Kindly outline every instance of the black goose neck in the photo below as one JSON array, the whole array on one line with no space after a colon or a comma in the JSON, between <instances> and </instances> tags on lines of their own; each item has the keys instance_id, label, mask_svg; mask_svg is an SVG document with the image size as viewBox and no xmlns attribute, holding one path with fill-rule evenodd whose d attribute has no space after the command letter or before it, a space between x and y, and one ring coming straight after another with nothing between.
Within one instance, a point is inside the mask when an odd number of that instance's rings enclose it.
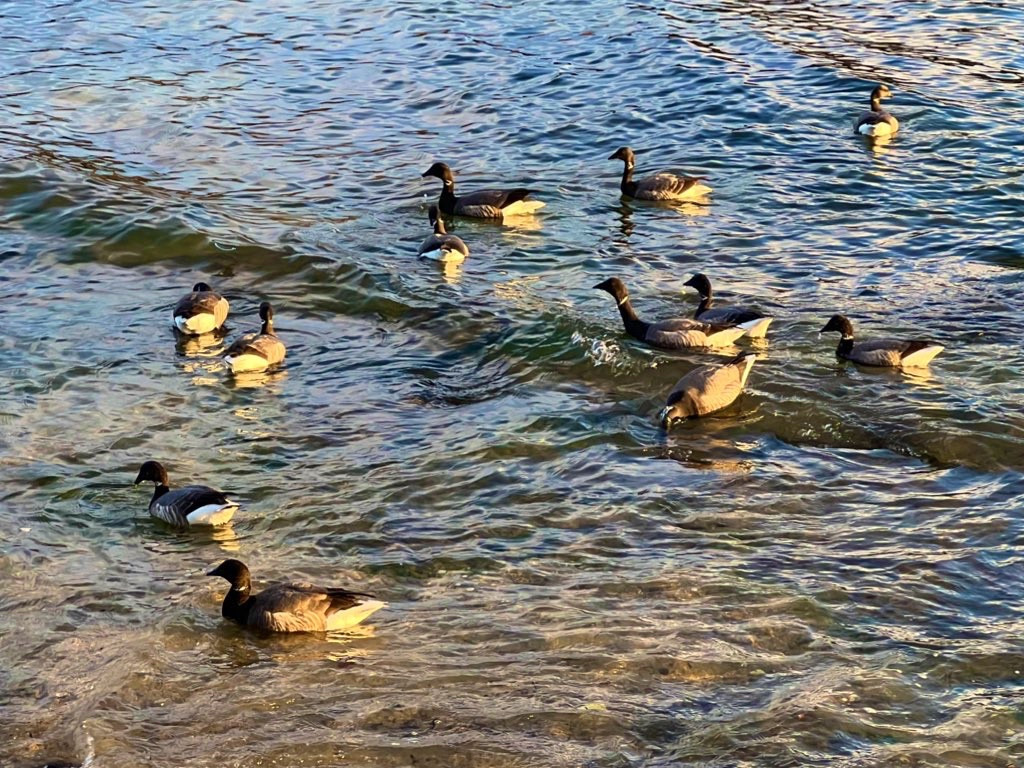
<instances>
[{"instance_id":1,"label":"black goose neck","mask_svg":"<svg viewBox=\"0 0 1024 768\"><path fill-rule=\"evenodd\" d=\"M628 333L636 338L644 340L649 324L639 319L627 295L618 301L618 308L625 328Z\"/></svg>"},{"instance_id":2,"label":"black goose neck","mask_svg":"<svg viewBox=\"0 0 1024 768\"><path fill-rule=\"evenodd\" d=\"M872 112L878 112L882 111L881 105L881 101L880 97L876 95L871 95L870 106Z\"/></svg>"},{"instance_id":3,"label":"black goose neck","mask_svg":"<svg viewBox=\"0 0 1024 768\"><path fill-rule=\"evenodd\" d=\"M244 624L247 618L250 607L249 602L251 594L251 587L247 578L245 581L239 584L233 584L226 595L222 604L222 615L226 618L234 620Z\"/></svg>"},{"instance_id":4,"label":"black goose neck","mask_svg":"<svg viewBox=\"0 0 1024 768\"><path fill-rule=\"evenodd\" d=\"M445 180L442 189L438 204L440 211L449 215L453 215L457 199L454 190L454 180Z\"/></svg>"},{"instance_id":5,"label":"black goose neck","mask_svg":"<svg viewBox=\"0 0 1024 768\"><path fill-rule=\"evenodd\" d=\"M712 304L712 298L710 294L705 296L703 295L701 296L701 300L696 312L696 316L698 317L711 308Z\"/></svg>"},{"instance_id":6,"label":"black goose neck","mask_svg":"<svg viewBox=\"0 0 1024 768\"><path fill-rule=\"evenodd\" d=\"M275 335L273 324L273 320L269 318L263 321L261 328L261 334L266 335Z\"/></svg>"},{"instance_id":7,"label":"black goose neck","mask_svg":"<svg viewBox=\"0 0 1024 768\"><path fill-rule=\"evenodd\" d=\"M843 335L840 340L837 347L837 356L843 358L847 358L851 353L854 345L854 341L852 336Z\"/></svg>"},{"instance_id":8,"label":"black goose neck","mask_svg":"<svg viewBox=\"0 0 1024 768\"><path fill-rule=\"evenodd\" d=\"M634 166L633 162L626 160L624 163L624 168L620 184L620 188L623 193L629 196L634 196L636 189L636 183L632 181Z\"/></svg>"},{"instance_id":9,"label":"black goose neck","mask_svg":"<svg viewBox=\"0 0 1024 768\"><path fill-rule=\"evenodd\" d=\"M155 487L153 496L151 500L151 504L156 502L160 498L164 495L169 492L169 488L166 484L158 483Z\"/></svg>"}]
</instances>

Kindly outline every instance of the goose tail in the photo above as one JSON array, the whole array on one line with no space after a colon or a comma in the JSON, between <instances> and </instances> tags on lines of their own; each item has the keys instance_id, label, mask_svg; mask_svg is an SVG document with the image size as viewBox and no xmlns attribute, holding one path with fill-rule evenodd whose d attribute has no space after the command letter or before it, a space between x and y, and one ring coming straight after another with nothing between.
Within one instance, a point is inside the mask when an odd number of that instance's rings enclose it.
<instances>
[{"instance_id":1,"label":"goose tail","mask_svg":"<svg viewBox=\"0 0 1024 768\"><path fill-rule=\"evenodd\" d=\"M934 357L944 350L944 346L936 344L932 344L903 357L900 363L902 367L922 367L927 366Z\"/></svg>"},{"instance_id":2,"label":"goose tail","mask_svg":"<svg viewBox=\"0 0 1024 768\"><path fill-rule=\"evenodd\" d=\"M728 346L732 344L746 333L745 329L740 326L734 326L715 332L711 333L707 335L707 346L714 347Z\"/></svg>"},{"instance_id":3,"label":"goose tail","mask_svg":"<svg viewBox=\"0 0 1024 768\"><path fill-rule=\"evenodd\" d=\"M747 336L751 338L764 338L773 319L772 317L764 317L739 324L739 327L744 329Z\"/></svg>"},{"instance_id":4,"label":"goose tail","mask_svg":"<svg viewBox=\"0 0 1024 768\"><path fill-rule=\"evenodd\" d=\"M226 524L230 521L239 505L228 499L226 504L211 504L200 507L189 513L186 517L190 526L194 525L217 526Z\"/></svg>"},{"instance_id":5,"label":"goose tail","mask_svg":"<svg viewBox=\"0 0 1024 768\"><path fill-rule=\"evenodd\" d=\"M334 613L327 618L326 625L327 631L339 631L357 625L382 608L386 607L387 603L373 599L367 599L352 607Z\"/></svg>"},{"instance_id":6,"label":"goose tail","mask_svg":"<svg viewBox=\"0 0 1024 768\"><path fill-rule=\"evenodd\" d=\"M537 200L520 200L503 208L501 212L503 217L523 215L530 215L546 206L544 202Z\"/></svg>"}]
</instances>

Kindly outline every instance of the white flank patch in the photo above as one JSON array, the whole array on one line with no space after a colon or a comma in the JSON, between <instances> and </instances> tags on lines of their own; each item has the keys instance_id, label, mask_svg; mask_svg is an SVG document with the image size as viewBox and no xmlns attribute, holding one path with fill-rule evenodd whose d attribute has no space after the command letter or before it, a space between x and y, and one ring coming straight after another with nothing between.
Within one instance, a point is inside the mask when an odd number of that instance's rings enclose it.
<instances>
[{"instance_id":1,"label":"white flank patch","mask_svg":"<svg viewBox=\"0 0 1024 768\"><path fill-rule=\"evenodd\" d=\"M206 505L198 508L189 513L186 517L190 525L204 525L213 526L222 525L226 523L230 520L237 509L239 505L232 503L222 505L218 504Z\"/></svg>"},{"instance_id":2,"label":"white flank patch","mask_svg":"<svg viewBox=\"0 0 1024 768\"><path fill-rule=\"evenodd\" d=\"M436 261L442 261L444 252L442 248L437 248L437 249L420 253L419 256L422 258L428 259Z\"/></svg>"},{"instance_id":3,"label":"white flank patch","mask_svg":"<svg viewBox=\"0 0 1024 768\"><path fill-rule=\"evenodd\" d=\"M243 354L236 357L232 357L228 356L224 358L226 362L234 373L256 372L264 370L268 367L268 363L266 359L258 355L250 354Z\"/></svg>"},{"instance_id":4,"label":"white flank patch","mask_svg":"<svg viewBox=\"0 0 1024 768\"><path fill-rule=\"evenodd\" d=\"M532 214L545 206L544 202L536 200L520 200L502 209L502 213L503 217Z\"/></svg>"},{"instance_id":5,"label":"white flank patch","mask_svg":"<svg viewBox=\"0 0 1024 768\"><path fill-rule=\"evenodd\" d=\"M465 255L459 251L448 247L443 247L427 252L421 253L419 257L449 264L458 264L465 260Z\"/></svg>"},{"instance_id":6,"label":"white flank patch","mask_svg":"<svg viewBox=\"0 0 1024 768\"><path fill-rule=\"evenodd\" d=\"M860 126L859 131L862 135L877 137L888 136L892 134L892 127L887 121L874 124L864 124Z\"/></svg>"},{"instance_id":7,"label":"white flank patch","mask_svg":"<svg viewBox=\"0 0 1024 768\"><path fill-rule=\"evenodd\" d=\"M900 365L903 367L923 367L928 365L932 359L940 353L945 347L941 345L933 345L924 348L902 358Z\"/></svg>"},{"instance_id":8,"label":"white flank patch","mask_svg":"<svg viewBox=\"0 0 1024 768\"><path fill-rule=\"evenodd\" d=\"M707 335L707 346L711 347L732 345L738 338L744 335L745 331L742 327L737 326L718 332Z\"/></svg>"},{"instance_id":9,"label":"white flank patch","mask_svg":"<svg viewBox=\"0 0 1024 768\"><path fill-rule=\"evenodd\" d=\"M184 334L199 335L215 330L218 326L214 315L207 313L203 313L187 318L183 316L174 316L174 323L178 330Z\"/></svg>"},{"instance_id":10,"label":"white flank patch","mask_svg":"<svg viewBox=\"0 0 1024 768\"><path fill-rule=\"evenodd\" d=\"M342 630L357 625L374 613L387 605L386 603L378 600L367 599L359 605L333 614L327 618L326 631L333 631Z\"/></svg>"},{"instance_id":11,"label":"white flank patch","mask_svg":"<svg viewBox=\"0 0 1024 768\"><path fill-rule=\"evenodd\" d=\"M771 316L754 320L738 325L745 330L747 336L753 338L764 338L773 319Z\"/></svg>"}]
</instances>

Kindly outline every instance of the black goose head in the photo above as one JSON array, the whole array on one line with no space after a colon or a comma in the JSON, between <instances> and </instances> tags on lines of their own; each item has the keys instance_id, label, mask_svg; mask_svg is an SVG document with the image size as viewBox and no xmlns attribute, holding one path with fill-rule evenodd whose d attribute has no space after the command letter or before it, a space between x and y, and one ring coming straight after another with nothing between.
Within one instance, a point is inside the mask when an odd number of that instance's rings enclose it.
<instances>
[{"instance_id":1,"label":"black goose head","mask_svg":"<svg viewBox=\"0 0 1024 768\"><path fill-rule=\"evenodd\" d=\"M192 292L212 292L212 287L208 284L204 282L197 282L193 287Z\"/></svg>"},{"instance_id":2,"label":"black goose head","mask_svg":"<svg viewBox=\"0 0 1024 768\"><path fill-rule=\"evenodd\" d=\"M135 485L148 480L164 486L168 485L168 476L166 471L162 465L156 461L150 460L143 463L134 482Z\"/></svg>"},{"instance_id":3,"label":"black goose head","mask_svg":"<svg viewBox=\"0 0 1024 768\"><path fill-rule=\"evenodd\" d=\"M711 284L707 276L702 273L696 274L682 285L692 287L699 292L701 297L709 297L711 294Z\"/></svg>"},{"instance_id":4,"label":"black goose head","mask_svg":"<svg viewBox=\"0 0 1024 768\"><path fill-rule=\"evenodd\" d=\"M426 171L421 174L421 178L431 176L441 179L445 185L453 184L454 180L453 174L449 166L444 163L439 162L435 162Z\"/></svg>"},{"instance_id":5,"label":"black goose head","mask_svg":"<svg viewBox=\"0 0 1024 768\"><path fill-rule=\"evenodd\" d=\"M259 311L259 318L266 324L271 324L273 320L274 312L272 305L268 302L265 301L260 304Z\"/></svg>"},{"instance_id":6,"label":"black goose head","mask_svg":"<svg viewBox=\"0 0 1024 768\"><path fill-rule=\"evenodd\" d=\"M218 566L207 573L208 576L219 576L230 582L235 589L244 589L248 587L250 583L250 572L246 565L240 561L235 559L227 559Z\"/></svg>"},{"instance_id":7,"label":"black goose head","mask_svg":"<svg viewBox=\"0 0 1024 768\"><path fill-rule=\"evenodd\" d=\"M606 279L592 288L605 291L612 295L620 304L628 298L628 291L626 286L622 280L616 277Z\"/></svg>"},{"instance_id":8,"label":"black goose head","mask_svg":"<svg viewBox=\"0 0 1024 768\"><path fill-rule=\"evenodd\" d=\"M635 163L635 153L629 146L622 146L613 153L608 159L611 160L618 159L624 161L628 167L633 167Z\"/></svg>"},{"instance_id":9,"label":"black goose head","mask_svg":"<svg viewBox=\"0 0 1024 768\"><path fill-rule=\"evenodd\" d=\"M659 414L659 418L662 428L669 429L674 422L681 421L697 416L697 412L693 406L692 400L688 397L686 391L675 391L670 394L664 407Z\"/></svg>"},{"instance_id":10,"label":"black goose head","mask_svg":"<svg viewBox=\"0 0 1024 768\"><path fill-rule=\"evenodd\" d=\"M884 99L891 98L892 94L889 88L883 84L879 84L872 90L870 99L872 111L878 111L881 109L880 104L881 100Z\"/></svg>"},{"instance_id":11,"label":"black goose head","mask_svg":"<svg viewBox=\"0 0 1024 768\"><path fill-rule=\"evenodd\" d=\"M832 316L826 325L821 329L820 333L824 333L834 331L840 332L844 338L853 338L853 327L850 321L844 316L837 314Z\"/></svg>"}]
</instances>

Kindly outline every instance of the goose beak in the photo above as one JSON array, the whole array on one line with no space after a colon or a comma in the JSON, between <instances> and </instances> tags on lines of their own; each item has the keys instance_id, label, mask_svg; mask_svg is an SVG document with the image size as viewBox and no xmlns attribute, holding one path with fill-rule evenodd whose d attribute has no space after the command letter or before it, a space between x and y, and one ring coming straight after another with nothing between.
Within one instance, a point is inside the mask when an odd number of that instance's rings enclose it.
<instances>
[{"instance_id":1,"label":"goose beak","mask_svg":"<svg viewBox=\"0 0 1024 768\"><path fill-rule=\"evenodd\" d=\"M662 427L666 429L670 426L670 416L671 408L667 406L660 411L659 416L659 422Z\"/></svg>"},{"instance_id":2,"label":"goose beak","mask_svg":"<svg viewBox=\"0 0 1024 768\"><path fill-rule=\"evenodd\" d=\"M210 576L215 576L219 575L217 572L217 568L214 568L206 573L205 575Z\"/></svg>"}]
</instances>

